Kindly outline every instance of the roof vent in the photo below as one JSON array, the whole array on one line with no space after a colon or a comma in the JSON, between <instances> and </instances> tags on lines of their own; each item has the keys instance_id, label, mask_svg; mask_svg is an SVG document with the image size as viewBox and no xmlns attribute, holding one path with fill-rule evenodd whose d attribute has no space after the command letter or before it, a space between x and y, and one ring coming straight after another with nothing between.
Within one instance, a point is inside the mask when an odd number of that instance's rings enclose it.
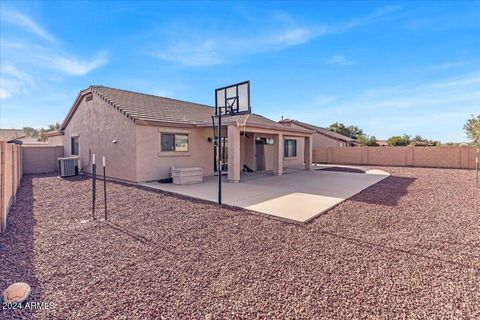
<instances>
[{"instance_id":1,"label":"roof vent","mask_svg":"<svg viewBox=\"0 0 480 320\"><path fill-rule=\"evenodd\" d=\"M88 102L92 100L93 100L93 94L91 93L87 94L85 97L85 101Z\"/></svg>"}]
</instances>

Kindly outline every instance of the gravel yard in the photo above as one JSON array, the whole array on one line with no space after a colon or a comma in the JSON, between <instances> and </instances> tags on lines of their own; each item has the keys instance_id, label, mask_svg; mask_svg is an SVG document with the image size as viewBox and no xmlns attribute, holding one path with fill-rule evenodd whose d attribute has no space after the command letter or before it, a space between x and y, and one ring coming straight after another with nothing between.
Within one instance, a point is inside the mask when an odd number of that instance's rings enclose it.
<instances>
[{"instance_id":1,"label":"gravel yard","mask_svg":"<svg viewBox=\"0 0 480 320\"><path fill-rule=\"evenodd\" d=\"M367 189L305 225L286 222L239 209L219 208L214 204L188 199L124 184L109 183L109 199L110 221L83 222L91 216L91 180L84 177L62 179L52 176L24 176L14 209L9 216L9 230L0 236L0 290L12 282L25 281L33 286L30 301L53 303L55 308L46 310L0 310L0 318L79 319L142 319L308 318L343 319L349 318L420 319L480 319L480 189L474 189L474 171L458 170L389 167L380 169L390 172L392 176ZM101 191L99 187L98 214L103 214Z\"/></svg>"}]
</instances>

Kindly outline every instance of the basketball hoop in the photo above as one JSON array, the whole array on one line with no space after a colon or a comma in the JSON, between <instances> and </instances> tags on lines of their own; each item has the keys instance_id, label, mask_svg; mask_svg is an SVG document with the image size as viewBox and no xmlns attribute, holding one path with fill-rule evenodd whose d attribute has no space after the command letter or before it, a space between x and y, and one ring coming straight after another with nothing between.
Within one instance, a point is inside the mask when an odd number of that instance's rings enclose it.
<instances>
[{"instance_id":1,"label":"basketball hoop","mask_svg":"<svg viewBox=\"0 0 480 320\"><path fill-rule=\"evenodd\" d=\"M248 81L243 82L220 88L216 89L215 92L216 103L215 106L215 115L228 115L247 114L251 112L250 101L250 82Z\"/></svg>"},{"instance_id":2,"label":"basketball hoop","mask_svg":"<svg viewBox=\"0 0 480 320\"><path fill-rule=\"evenodd\" d=\"M221 160L222 158L222 116L229 115L229 116L247 114L242 124L237 121L237 127L242 126L244 131L245 130L248 117L251 112L250 99L250 81L246 81L216 89L215 92L215 116L218 117L218 142L216 147L218 151L217 169L218 173L218 204L222 205L222 176L221 178L222 164Z\"/></svg>"}]
</instances>

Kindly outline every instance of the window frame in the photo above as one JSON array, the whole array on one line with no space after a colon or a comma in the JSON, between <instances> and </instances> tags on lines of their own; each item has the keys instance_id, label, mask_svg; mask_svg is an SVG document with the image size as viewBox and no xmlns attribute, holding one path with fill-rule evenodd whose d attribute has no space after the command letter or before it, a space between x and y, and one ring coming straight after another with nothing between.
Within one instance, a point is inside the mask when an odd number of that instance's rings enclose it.
<instances>
[{"instance_id":1,"label":"window frame","mask_svg":"<svg viewBox=\"0 0 480 320\"><path fill-rule=\"evenodd\" d=\"M296 139L284 139L284 158L296 158L298 153L298 144ZM294 153L292 154L289 153L290 147L289 149L289 144L292 143Z\"/></svg>"},{"instance_id":2,"label":"window frame","mask_svg":"<svg viewBox=\"0 0 480 320\"><path fill-rule=\"evenodd\" d=\"M73 156L79 156L79 136L71 136L70 139L70 154ZM76 150L73 149L75 149L75 145L77 145L76 146ZM76 144L75 143L75 139L76 140ZM75 151L76 151L76 153L74 152Z\"/></svg>"},{"instance_id":3,"label":"window frame","mask_svg":"<svg viewBox=\"0 0 480 320\"><path fill-rule=\"evenodd\" d=\"M188 153L190 150L189 144L190 136L188 133L184 133L178 132L180 133L172 132L161 132L160 135L160 152L161 154L170 153ZM173 150L167 149L169 150L164 149L163 141L163 137L164 135L173 136L173 142L172 144ZM185 136L187 140L186 143L186 150L177 150L177 136Z\"/></svg>"}]
</instances>

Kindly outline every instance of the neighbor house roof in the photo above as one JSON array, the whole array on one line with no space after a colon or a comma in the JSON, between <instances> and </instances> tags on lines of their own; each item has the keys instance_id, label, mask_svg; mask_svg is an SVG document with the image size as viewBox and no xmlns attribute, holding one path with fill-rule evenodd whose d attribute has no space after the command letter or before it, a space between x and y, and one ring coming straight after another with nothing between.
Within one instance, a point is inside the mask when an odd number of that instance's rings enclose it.
<instances>
[{"instance_id":1,"label":"neighbor house roof","mask_svg":"<svg viewBox=\"0 0 480 320\"><path fill-rule=\"evenodd\" d=\"M293 123L304 128L309 129L315 131L320 134L327 136L334 139L346 142L356 142L356 140L338 133L329 130L325 128L313 125L296 120L288 119L284 119L286 120L282 120L278 123L285 124Z\"/></svg>"},{"instance_id":2,"label":"neighbor house roof","mask_svg":"<svg viewBox=\"0 0 480 320\"><path fill-rule=\"evenodd\" d=\"M53 130L55 131L50 131L46 133L45 132L45 136L50 137L56 136L63 135L63 132L60 130Z\"/></svg>"},{"instance_id":3,"label":"neighbor house roof","mask_svg":"<svg viewBox=\"0 0 480 320\"><path fill-rule=\"evenodd\" d=\"M145 122L164 123L183 124L199 126L212 126L212 117L215 113L214 108L207 105L184 101L147 94L118 89L96 85L81 91L78 96L62 125L62 130L64 129L73 115L82 97L88 93L92 93L96 95L133 121L138 123ZM274 129L285 130L285 126L257 114L249 114L247 120L247 125L265 127ZM233 123L243 123L248 115L225 117L223 124L227 125ZM288 131L307 133L313 133L308 129L289 128Z\"/></svg>"},{"instance_id":4,"label":"neighbor house roof","mask_svg":"<svg viewBox=\"0 0 480 320\"><path fill-rule=\"evenodd\" d=\"M388 146L388 141L386 140L377 140L377 144L380 146Z\"/></svg>"}]
</instances>

